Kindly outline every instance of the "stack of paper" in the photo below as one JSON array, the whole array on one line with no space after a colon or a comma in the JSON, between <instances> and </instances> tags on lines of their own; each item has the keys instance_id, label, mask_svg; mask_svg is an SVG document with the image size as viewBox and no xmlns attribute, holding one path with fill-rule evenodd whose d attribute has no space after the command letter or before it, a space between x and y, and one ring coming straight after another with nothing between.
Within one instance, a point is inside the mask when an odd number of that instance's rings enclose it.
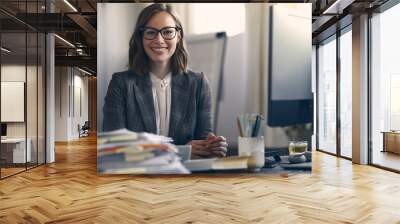
<instances>
[{"instance_id":1,"label":"stack of paper","mask_svg":"<svg viewBox=\"0 0 400 224\"><path fill-rule=\"evenodd\" d=\"M147 133L138 133L129 131L125 129L115 131L102 133L98 135L97 167L99 173L108 174L185 174L190 172L182 165L179 157L176 155L177 150L174 145L170 144L172 140L166 137Z\"/></svg>"}]
</instances>

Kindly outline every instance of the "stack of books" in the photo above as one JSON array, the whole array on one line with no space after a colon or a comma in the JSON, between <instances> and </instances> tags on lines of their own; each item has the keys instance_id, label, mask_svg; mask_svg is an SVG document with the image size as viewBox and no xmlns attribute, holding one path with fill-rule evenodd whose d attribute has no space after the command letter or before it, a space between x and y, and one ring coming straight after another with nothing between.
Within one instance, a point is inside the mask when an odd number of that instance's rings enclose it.
<instances>
[{"instance_id":1,"label":"stack of books","mask_svg":"<svg viewBox=\"0 0 400 224\"><path fill-rule=\"evenodd\" d=\"M171 138L147 133L138 133L129 131L125 129L98 134L97 168L98 172L104 174L185 174L190 173L182 164L179 156L176 155L177 150L175 146L169 143L173 140Z\"/></svg>"}]
</instances>

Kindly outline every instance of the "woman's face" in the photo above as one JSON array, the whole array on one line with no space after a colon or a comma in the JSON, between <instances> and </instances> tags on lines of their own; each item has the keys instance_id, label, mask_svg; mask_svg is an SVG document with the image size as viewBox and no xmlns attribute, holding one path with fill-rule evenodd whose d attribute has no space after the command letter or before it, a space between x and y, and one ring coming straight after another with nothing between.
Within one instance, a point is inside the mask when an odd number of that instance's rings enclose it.
<instances>
[{"instance_id":1,"label":"woman's face","mask_svg":"<svg viewBox=\"0 0 400 224\"><path fill-rule=\"evenodd\" d=\"M173 55L176 49L176 46L179 41L181 37L178 30L174 38L170 40L167 40L163 38L160 32L156 34L156 36L154 39L150 40L143 38L143 43L144 49L146 53L149 57L153 63L168 63L170 59ZM176 27L175 21L171 15L166 12L158 12L147 22L146 27L155 29L160 30L166 27Z\"/></svg>"}]
</instances>

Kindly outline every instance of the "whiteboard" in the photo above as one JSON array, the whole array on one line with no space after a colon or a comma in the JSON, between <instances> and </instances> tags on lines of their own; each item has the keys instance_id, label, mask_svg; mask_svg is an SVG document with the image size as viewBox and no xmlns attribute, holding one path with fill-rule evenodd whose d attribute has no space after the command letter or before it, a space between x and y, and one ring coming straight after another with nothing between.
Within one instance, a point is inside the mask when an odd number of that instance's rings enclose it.
<instances>
[{"instance_id":1,"label":"whiteboard","mask_svg":"<svg viewBox=\"0 0 400 224\"><path fill-rule=\"evenodd\" d=\"M1 82L1 122L24 122L24 109L25 91L24 82Z\"/></svg>"},{"instance_id":2,"label":"whiteboard","mask_svg":"<svg viewBox=\"0 0 400 224\"><path fill-rule=\"evenodd\" d=\"M186 41L188 52L188 67L196 71L203 72L209 81L211 90L212 104L212 114L214 130L216 130L217 126L218 116L218 106L222 96L222 84L223 70L225 57L226 45L227 37L225 32L214 33L197 35L190 35L186 37Z\"/></svg>"}]
</instances>

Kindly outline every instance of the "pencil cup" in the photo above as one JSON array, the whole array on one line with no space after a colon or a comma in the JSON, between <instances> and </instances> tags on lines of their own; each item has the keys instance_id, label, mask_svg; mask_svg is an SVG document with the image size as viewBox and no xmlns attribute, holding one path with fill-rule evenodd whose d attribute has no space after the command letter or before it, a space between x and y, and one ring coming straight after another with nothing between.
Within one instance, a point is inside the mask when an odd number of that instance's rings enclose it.
<instances>
[{"instance_id":1,"label":"pencil cup","mask_svg":"<svg viewBox=\"0 0 400 224\"><path fill-rule=\"evenodd\" d=\"M259 136L261 137L239 137L238 140L238 152L239 156L250 156L250 158L248 162L248 168L251 169L255 170L259 169L263 167L265 162L264 149L264 140L263 136Z\"/></svg>"}]
</instances>

